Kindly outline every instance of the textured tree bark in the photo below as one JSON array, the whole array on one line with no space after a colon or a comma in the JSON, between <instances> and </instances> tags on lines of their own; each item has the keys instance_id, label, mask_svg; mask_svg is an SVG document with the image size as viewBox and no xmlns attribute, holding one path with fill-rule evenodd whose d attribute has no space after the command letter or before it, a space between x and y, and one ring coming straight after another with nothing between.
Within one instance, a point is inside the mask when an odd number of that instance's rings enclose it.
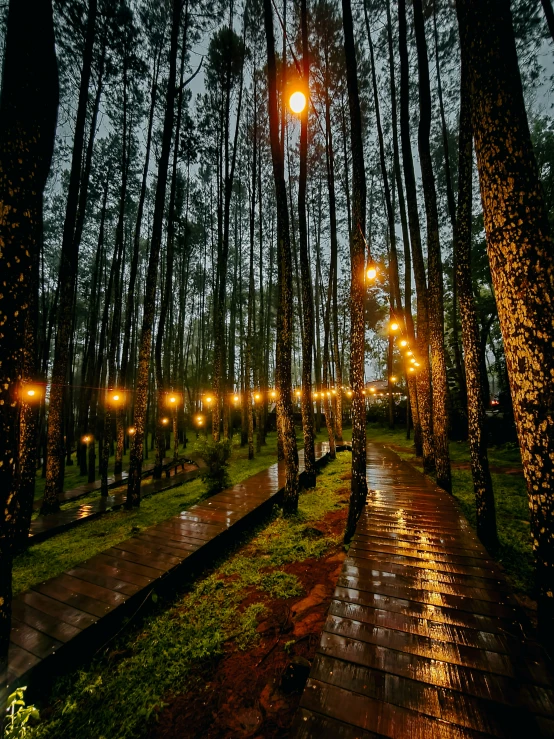
<instances>
[{"instance_id":1,"label":"textured tree bark","mask_svg":"<svg viewBox=\"0 0 554 739\"><path fill-rule=\"evenodd\" d=\"M551 37L554 41L554 11L552 7L551 0L541 0L542 5L545 16Z\"/></svg>"},{"instance_id":2,"label":"textured tree bark","mask_svg":"<svg viewBox=\"0 0 554 739\"><path fill-rule=\"evenodd\" d=\"M63 424L63 404L68 365L70 337L73 325L73 310L77 273L79 244L75 238L79 201L79 192L81 181L85 130L94 45L96 34L97 0L89 0L87 26L75 130L60 262L59 275L60 290L58 307L57 328L49 405L48 424L48 444L46 481L41 511L43 514L59 510L58 494L63 491L64 463Z\"/></svg>"},{"instance_id":3,"label":"textured tree bark","mask_svg":"<svg viewBox=\"0 0 554 739\"><path fill-rule=\"evenodd\" d=\"M367 496L366 461L366 412L364 395L365 345L364 287L366 186L361 113L358 89L357 68L352 15L350 0L342 0L344 37L349 105L352 164L352 229L350 235L351 273L351 347L350 380L353 393L352 404L352 469L351 492L348 517L345 533L345 541L349 542L353 535L359 517L365 505Z\"/></svg>"},{"instance_id":4,"label":"textured tree bark","mask_svg":"<svg viewBox=\"0 0 554 739\"><path fill-rule=\"evenodd\" d=\"M480 338L471 275L472 180L472 159L473 155L470 94L467 64L463 59L461 70L458 185L458 202L456 226L454 240L457 288L464 350L467 399L468 427L472 474L475 494L478 536L488 549L494 551L498 545L495 505L492 482L488 463L486 429L486 410L480 362Z\"/></svg>"},{"instance_id":5,"label":"textured tree bark","mask_svg":"<svg viewBox=\"0 0 554 739\"><path fill-rule=\"evenodd\" d=\"M554 251L526 114L509 3L505 0L459 0L457 6L463 59L467 63L470 82L473 129L489 258L505 352L515 418L529 498L533 547L536 560L539 626L543 637L550 648L554 645L554 468L554 305Z\"/></svg>"},{"instance_id":6,"label":"textured tree bark","mask_svg":"<svg viewBox=\"0 0 554 739\"><path fill-rule=\"evenodd\" d=\"M11 0L8 7L0 109L0 269L3 287L0 298L0 671L4 665L10 639L11 619L13 551L20 540L31 509L34 490L34 476L29 480L29 462L37 445L33 417L37 412L19 401L20 380L30 379L36 363L35 340L29 341L29 333L34 334L37 325L29 325L37 308L38 264L42 234L43 193L53 152L58 102L58 81L51 2L32 0L25 4ZM18 448L21 443L32 447L25 450L31 457L21 459Z\"/></svg>"},{"instance_id":7,"label":"textured tree bark","mask_svg":"<svg viewBox=\"0 0 554 739\"><path fill-rule=\"evenodd\" d=\"M426 215L427 237L428 285L428 315L431 355L433 433L437 484L448 492L452 491L448 434L449 425L448 410L448 392L444 340L444 307L442 273L442 266L435 182L430 145L431 115L431 100L427 51L423 13L422 0L414 0L413 4L419 78L419 104L420 116L418 142Z\"/></svg>"},{"instance_id":8,"label":"textured tree bark","mask_svg":"<svg viewBox=\"0 0 554 739\"><path fill-rule=\"evenodd\" d=\"M300 166L298 196L299 239L303 313L302 336L302 386L301 407L304 442L304 480L307 488L315 487L316 481L314 417L312 391L312 356L314 336L314 314L312 284L309 262L306 204L307 170L309 99L309 93L306 91L306 105L301 115L300 152ZM309 56L308 43L307 0L301 0L302 71L304 88L309 92Z\"/></svg>"},{"instance_id":9,"label":"textured tree bark","mask_svg":"<svg viewBox=\"0 0 554 739\"><path fill-rule=\"evenodd\" d=\"M411 342L415 347L415 333L412 312L412 276L409 233L401 166L398 135L397 104L393 37L390 7L390 0L386 1L387 22L387 36L389 56L389 71L390 81L393 157L394 175L399 205L402 232L404 256L404 315L406 330ZM407 438L410 438L410 427L409 423L410 411L414 430L414 443L416 456L423 457L423 445L421 425L419 418L416 380L409 372L405 371L409 398L407 413Z\"/></svg>"},{"instance_id":10,"label":"textured tree bark","mask_svg":"<svg viewBox=\"0 0 554 739\"><path fill-rule=\"evenodd\" d=\"M268 59L268 102L271 151L276 192L277 218L277 250L279 285L278 289L277 344L276 360L278 421L281 426L281 434L286 473L286 483L283 504L285 514L295 513L298 505L298 456L294 424L291 391L291 358L293 323L292 316L293 301L292 268L288 211L283 159L279 139L279 121L277 99L275 45L273 31L273 17L271 0L264 0L264 20Z\"/></svg>"},{"instance_id":11,"label":"textured tree bark","mask_svg":"<svg viewBox=\"0 0 554 739\"><path fill-rule=\"evenodd\" d=\"M417 194L410 133L410 96L409 61L408 57L405 0L398 0L400 79L400 132L411 248L417 300L417 348L421 366L416 376L417 390L417 405L421 429L423 462L424 471L431 471L434 466L434 450L431 414L431 399L429 355L428 297L417 201Z\"/></svg>"},{"instance_id":12,"label":"textured tree bark","mask_svg":"<svg viewBox=\"0 0 554 739\"><path fill-rule=\"evenodd\" d=\"M153 323L155 312L156 286L162 235L169 160L173 129L177 69L177 55L182 3L178 0L172 0L172 15L171 40L169 59L169 74L167 88L161 149L158 170L149 261L144 296L144 308L135 393L134 421L135 433L134 442L131 452L126 507L131 508L140 504L140 483L141 479L147 403Z\"/></svg>"}]
</instances>

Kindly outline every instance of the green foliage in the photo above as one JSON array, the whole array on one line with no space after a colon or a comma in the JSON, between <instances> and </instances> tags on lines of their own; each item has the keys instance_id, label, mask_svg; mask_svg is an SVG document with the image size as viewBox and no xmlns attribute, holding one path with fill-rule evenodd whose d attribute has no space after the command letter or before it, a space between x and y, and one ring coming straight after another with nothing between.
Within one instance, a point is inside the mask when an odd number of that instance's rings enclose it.
<instances>
[{"instance_id":1,"label":"green foliage","mask_svg":"<svg viewBox=\"0 0 554 739\"><path fill-rule=\"evenodd\" d=\"M149 724L163 707L166 695L194 689L193 669L221 656L230 642L238 649L246 649L256 641L258 623L268 608L268 598L291 598L303 593L298 577L283 570L283 565L319 556L338 542L335 538L319 531L320 521L328 513L347 503L339 476L350 469L350 453L343 453L319 475L317 488L301 494L298 513L287 520L277 511L269 522L260 526L209 574L193 584L189 592L180 596L169 606L159 600L154 613L130 633L119 638L108 654L77 674L57 681L53 696L53 711L50 719L39 726L36 739L113 739L136 739L148 734Z\"/></svg>"},{"instance_id":2,"label":"green foliage","mask_svg":"<svg viewBox=\"0 0 554 739\"><path fill-rule=\"evenodd\" d=\"M27 687L23 687L18 689L8 697L6 710L7 716L4 723L2 735L4 739L21 739L32 734L32 729L30 723L31 720L36 721L39 719L39 711L33 706L25 706L24 693Z\"/></svg>"},{"instance_id":3,"label":"green foliage","mask_svg":"<svg viewBox=\"0 0 554 739\"><path fill-rule=\"evenodd\" d=\"M46 579L58 575L100 552L123 541L139 531L163 521L200 501L207 495L206 486L199 478L180 486L143 499L139 508L132 511L121 509L110 513L30 547L14 559L14 592L21 592ZM230 484L236 484L275 463L276 447L276 434L269 434L266 445L254 460L248 460L247 448L234 447L229 463Z\"/></svg>"},{"instance_id":4,"label":"green foliage","mask_svg":"<svg viewBox=\"0 0 554 739\"><path fill-rule=\"evenodd\" d=\"M216 441L211 437L199 438L193 449L197 452L207 465L207 471L203 474L201 479L206 483L209 496L215 494L230 486L231 480L228 469L228 461L230 457L232 449L232 444L230 440L226 439Z\"/></svg>"}]
</instances>

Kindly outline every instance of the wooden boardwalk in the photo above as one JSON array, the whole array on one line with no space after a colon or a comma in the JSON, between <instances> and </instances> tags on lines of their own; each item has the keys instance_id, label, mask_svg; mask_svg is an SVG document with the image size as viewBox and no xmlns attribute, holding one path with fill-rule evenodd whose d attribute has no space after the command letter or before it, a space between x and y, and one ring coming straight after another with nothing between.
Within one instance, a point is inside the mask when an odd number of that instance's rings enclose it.
<instances>
[{"instance_id":1,"label":"wooden boardwalk","mask_svg":"<svg viewBox=\"0 0 554 739\"><path fill-rule=\"evenodd\" d=\"M493 562L472 531L453 498L433 485L390 449L370 443L367 456L370 493L331 602L323 633L290 735L298 739L374 739L381 737L412 739L499 737L554 737L554 687L550 668L542 648L532 639L524 615L513 598L500 568Z\"/></svg>"},{"instance_id":2,"label":"wooden boardwalk","mask_svg":"<svg viewBox=\"0 0 554 739\"><path fill-rule=\"evenodd\" d=\"M108 512L122 507L126 501L126 489L106 496L98 496L96 500L71 507L44 516L40 515L31 522L29 533L29 543L39 542L98 517ZM141 494L143 498L182 484L198 477L203 472L195 463L182 465L181 471L159 479L141 485ZM73 496L70 500L100 489L100 480L96 483L86 484L80 487L93 486L92 490ZM67 495L72 492L79 491L81 487L72 491L68 491ZM124 473L124 480L129 476Z\"/></svg>"},{"instance_id":3,"label":"wooden boardwalk","mask_svg":"<svg viewBox=\"0 0 554 739\"><path fill-rule=\"evenodd\" d=\"M160 590L182 582L208 565L216 554L238 534L267 512L279 498L285 483L284 464L279 463L161 523L146 529L56 577L40 583L14 598L11 643L7 667L0 674L0 707L8 693L20 684L38 685L45 680L50 684L53 673L79 664L116 633L125 617L132 617L147 600L153 589ZM316 455L320 464L327 458L328 444L317 444ZM300 470L303 470L303 451L299 453Z\"/></svg>"}]
</instances>

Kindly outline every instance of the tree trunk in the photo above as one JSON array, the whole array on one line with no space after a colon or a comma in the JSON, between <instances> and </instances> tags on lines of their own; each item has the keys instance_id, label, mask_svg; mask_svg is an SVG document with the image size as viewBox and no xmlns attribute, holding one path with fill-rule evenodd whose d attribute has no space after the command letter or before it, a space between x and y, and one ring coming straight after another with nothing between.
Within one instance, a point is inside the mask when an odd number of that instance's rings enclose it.
<instances>
[{"instance_id":1,"label":"tree trunk","mask_svg":"<svg viewBox=\"0 0 554 739\"><path fill-rule=\"evenodd\" d=\"M437 484L449 493L452 489L448 434L449 425L448 410L448 392L444 340L444 307L442 273L442 265L435 183L430 145L431 113L431 100L427 51L422 4L422 0L414 0L413 5L419 76L419 102L420 118L418 140L426 214L428 275L428 316L431 351L433 433Z\"/></svg>"},{"instance_id":2,"label":"tree trunk","mask_svg":"<svg viewBox=\"0 0 554 739\"><path fill-rule=\"evenodd\" d=\"M29 448L29 459L19 459L18 450L20 442L37 446L32 417L36 412L20 401L21 380L29 379L35 362L34 341L29 342L30 322L37 307L37 277L43 221L43 195L54 146L58 100L58 82L51 2L32 0L24 4L16 0L11 0L8 7L0 104L0 228L2 235L0 262L3 286L0 298L0 479L0 673L5 666L11 630L12 574L13 555L32 504L34 489L34 469L32 480L28 480L29 464L34 452Z\"/></svg>"},{"instance_id":3,"label":"tree trunk","mask_svg":"<svg viewBox=\"0 0 554 739\"><path fill-rule=\"evenodd\" d=\"M459 0L457 7L460 30L462 57L467 63L470 82L473 127L489 259L505 352L531 515L531 536L537 567L540 630L549 647L553 647L554 633L554 499L550 492L554 486L554 354L552 347L554 340L554 251L526 114L509 3L505 0Z\"/></svg>"},{"instance_id":4,"label":"tree trunk","mask_svg":"<svg viewBox=\"0 0 554 739\"><path fill-rule=\"evenodd\" d=\"M59 275L60 292L58 306L57 329L49 404L47 470L43 502L41 510L43 514L59 510L58 495L63 491L64 465L63 422L63 400L68 368L70 336L73 324L73 307L75 296L79 249L79 244L75 237L79 202L79 192L81 184L84 138L94 46L96 32L97 0L89 0L87 26L75 130L60 262Z\"/></svg>"},{"instance_id":5,"label":"tree trunk","mask_svg":"<svg viewBox=\"0 0 554 739\"><path fill-rule=\"evenodd\" d=\"M298 199L299 241L303 315L302 338L302 389L301 404L304 445L304 477L306 488L315 487L316 481L314 417L312 392L312 356L314 333L313 295L309 261L306 204L308 136L309 94L306 91L306 104L301 116L300 149L300 165ZM301 0L302 69L304 89L309 90L309 56L308 45L307 0Z\"/></svg>"},{"instance_id":6,"label":"tree trunk","mask_svg":"<svg viewBox=\"0 0 554 739\"><path fill-rule=\"evenodd\" d=\"M411 248L417 300L417 349L421 366L417 374L417 402L422 438L423 467L426 472L431 471L434 465L434 453L431 414L431 396L429 364L429 339L427 289L418 210L416 184L411 144L410 129L410 89L405 0L398 0L400 79L400 132Z\"/></svg>"},{"instance_id":7,"label":"tree trunk","mask_svg":"<svg viewBox=\"0 0 554 739\"><path fill-rule=\"evenodd\" d=\"M455 238L454 238L457 290L460 311L466 373L468 426L472 473L476 503L477 532L484 545L493 552L498 546L494 495L487 454L486 419L485 399L482 388L480 356L480 338L471 275L472 184L472 138L470 92L467 65L463 59L461 70L458 187L458 205Z\"/></svg>"},{"instance_id":8,"label":"tree trunk","mask_svg":"<svg viewBox=\"0 0 554 739\"><path fill-rule=\"evenodd\" d=\"M351 347L350 380L353 393L352 404L352 469L351 492L348 517L344 541L349 542L354 533L358 519L365 505L367 496L366 461L366 413L364 396L365 346L364 282L365 255L366 189L362 123L358 88L356 56L351 5L349 0L342 0L345 55L349 103L353 185L352 190L352 229L350 235L351 275L350 309L351 313Z\"/></svg>"},{"instance_id":9,"label":"tree trunk","mask_svg":"<svg viewBox=\"0 0 554 739\"><path fill-rule=\"evenodd\" d=\"M135 395L134 422L135 431L134 444L131 451L128 488L126 507L131 508L140 504L140 483L141 479L147 403L152 335L155 310L157 277L161 244L169 161L172 139L174 115L178 43L182 3L178 0L172 0L172 15L171 40L169 59L169 76L167 86L165 111L154 208L150 254L145 288L143 320L140 344Z\"/></svg>"},{"instance_id":10,"label":"tree trunk","mask_svg":"<svg viewBox=\"0 0 554 739\"><path fill-rule=\"evenodd\" d=\"M276 195L277 217L278 292L277 339L278 350L276 359L278 422L281 426L281 434L286 473L286 484L283 505L286 514L294 513L298 506L298 456L294 423L291 390L291 356L293 325L292 315L293 309L292 266L287 198L284 170L284 165L279 138L279 121L277 99L275 48L273 28L273 16L271 0L264 0L264 20L268 59L268 95L270 140Z\"/></svg>"}]
</instances>

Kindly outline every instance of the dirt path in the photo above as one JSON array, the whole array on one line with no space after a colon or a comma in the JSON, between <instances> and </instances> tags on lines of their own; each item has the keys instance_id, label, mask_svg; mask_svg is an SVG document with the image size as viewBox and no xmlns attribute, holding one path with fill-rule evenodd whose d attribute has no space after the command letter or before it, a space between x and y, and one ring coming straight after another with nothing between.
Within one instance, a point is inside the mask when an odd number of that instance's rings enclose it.
<instances>
[{"instance_id":1,"label":"dirt path","mask_svg":"<svg viewBox=\"0 0 554 739\"><path fill-rule=\"evenodd\" d=\"M286 565L279 570L295 575L302 583L304 594L299 597L284 599L270 599L267 594L255 589L246 594L242 609L254 602L263 602L266 612L258 626L259 641L247 651L238 651L233 643L228 644L225 655L213 664L199 668L194 678L195 687L187 693L169 698L150 734L150 739L245 739L249 737L260 739L275 739L287 736L318 643L330 600L345 557L342 544L331 547L320 559L308 559ZM342 536L348 507L344 507L326 514L320 521L311 524L314 536L329 535ZM343 501L347 500L348 491L345 487Z\"/></svg>"}]
</instances>

